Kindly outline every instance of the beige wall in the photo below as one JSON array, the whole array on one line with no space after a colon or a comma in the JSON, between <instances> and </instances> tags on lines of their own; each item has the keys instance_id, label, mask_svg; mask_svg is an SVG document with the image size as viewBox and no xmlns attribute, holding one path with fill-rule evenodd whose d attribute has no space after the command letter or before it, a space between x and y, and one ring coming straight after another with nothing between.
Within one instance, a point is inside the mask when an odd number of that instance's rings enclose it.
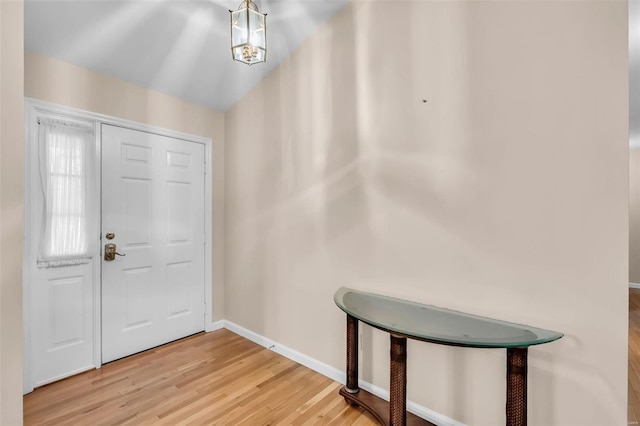
<instances>
[{"instance_id":1,"label":"beige wall","mask_svg":"<svg viewBox=\"0 0 640 426\"><path fill-rule=\"evenodd\" d=\"M35 53L27 51L25 55L25 96L66 106L103 114L200 136L212 138L213 220L213 320L224 319L224 141L224 114L210 109L183 101L174 97L150 90Z\"/></svg>"},{"instance_id":2,"label":"beige wall","mask_svg":"<svg viewBox=\"0 0 640 426\"><path fill-rule=\"evenodd\" d=\"M22 325L22 263L23 241L23 117L23 1L4 1L0 2L0 199L0 425L18 425L22 423L22 382L23 348Z\"/></svg>"},{"instance_id":3,"label":"beige wall","mask_svg":"<svg viewBox=\"0 0 640 426\"><path fill-rule=\"evenodd\" d=\"M640 147L632 147L629 152L630 191L629 198L630 219L629 228L630 233L629 244L630 255L629 274L629 282L639 284L640 282Z\"/></svg>"},{"instance_id":4,"label":"beige wall","mask_svg":"<svg viewBox=\"0 0 640 426\"><path fill-rule=\"evenodd\" d=\"M337 368L344 368L344 315L335 307L331 296L339 286L348 286L564 332L562 341L530 349L529 418L531 425L619 425L626 424L628 224L628 119L627 6L625 2L418 2L379 1L353 2L226 114L226 318ZM504 422L504 351L449 348L411 342L409 348L409 399L473 426ZM388 336L365 328L362 378L382 387L388 387Z\"/></svg>"},{"instance_id":5,"label":"beige wall","mask_svg":"<svg viewBox=\"0 0 640 426\"><path fill-rule=\"evenodd\" d=\"M629 6L629 113L630 120L629 125L630 159L629 167L630 175L630 237L629 242L630 254L629 283L640 284L640 2L630 1Z\"/></svg>"}]
</instances>

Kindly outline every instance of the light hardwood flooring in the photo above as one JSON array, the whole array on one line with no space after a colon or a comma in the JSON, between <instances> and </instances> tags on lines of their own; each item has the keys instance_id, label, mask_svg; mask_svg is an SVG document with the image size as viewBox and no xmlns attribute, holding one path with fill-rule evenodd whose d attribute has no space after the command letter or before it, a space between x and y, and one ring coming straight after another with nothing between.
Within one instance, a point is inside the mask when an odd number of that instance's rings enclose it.
<instances>
[{"instance_id":1,"label":"light hardwood flooring","mask_svg":"<svg viewBox=\"0 0 640 426\"><path fill-rule=\"evenodd\" d=\"M206 334L200 334L107 364L98 370L94 370L39 388L24 397L24 421L25 425L161 424L228 425L325 424L346 425L372 425L377 424L369 414L358 408L350 407L338 394L339 384L309 369L274 353L227 330L220 330ZM631 289L629 295L628 419L629 425L637 425L640 418L640 290Z\"/></svg>"},{"instance_id":2,"label":"light hardwood flooring","mask_svg":"<svg viewBox=\"0 0 640 426\"><path fill-rule=\"evenodd\" d=\"M636 289L630 289L629 294L629 333L628 340L629 344L628 355L628 425L638 425L640 418L640 290Z\"/></svg>"},{"instance_id":3,"label":"light hardwood flooring","mask_svg":"<svg viewBox=\"0 0 640 426\"><path fill-rule=\"evenodd\" d=\"M37 389L24 397L24 425L88 425L101 424L110 425L183 424L206 425L299 425L306 424L365 425L377 424L372 417L361 409L349 406L338 394L339 384L311 370L226 330L220 330L207 334L200 334L107 364L102 367Z\"/></svg>"}]
</instances>

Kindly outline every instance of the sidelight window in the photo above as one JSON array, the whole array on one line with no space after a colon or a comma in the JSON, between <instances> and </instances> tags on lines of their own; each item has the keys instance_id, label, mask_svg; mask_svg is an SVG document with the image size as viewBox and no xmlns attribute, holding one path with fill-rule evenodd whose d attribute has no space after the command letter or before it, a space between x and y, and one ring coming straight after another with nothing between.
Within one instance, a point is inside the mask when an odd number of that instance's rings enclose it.
<instances>
[{"instance_id":1,"label":"sidelight window","mask_svg":"<svg viewBox=\"0 0 640 426\"><path fill-rule=\"evenodd\" d=\"M40 177L43 197L42 228L38 258L38 266L62 266L89 262L91 258L88 233L90 219L88 214L90 195L87 191L93 187L90 181L93 175L95 159L94 150L95 135L93 125L42 117L38 121L38 145Z\"/></svg>"}]
</instances>

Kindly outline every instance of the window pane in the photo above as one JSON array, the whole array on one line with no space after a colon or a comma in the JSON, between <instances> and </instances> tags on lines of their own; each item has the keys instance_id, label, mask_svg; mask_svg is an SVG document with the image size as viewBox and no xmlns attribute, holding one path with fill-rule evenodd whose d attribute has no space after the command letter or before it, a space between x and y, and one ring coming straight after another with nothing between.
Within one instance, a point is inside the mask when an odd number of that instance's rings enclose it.
<instances>
[{"instance_id":1,"label":"window pane","mask_svg":"<svg viewBox=\"0 0 640 426\"><path fill-rule=\"evenodd\" d=\"M85 163L94 157L88 155L93 138L93 129L57 121L47 121L40 124L40 155L43 192L44 196L43 223L44 224L39 261L46 262L58 259L70 259L88 256L87 205L87 170L94 169Z\"/></svg>"}]
</instances>

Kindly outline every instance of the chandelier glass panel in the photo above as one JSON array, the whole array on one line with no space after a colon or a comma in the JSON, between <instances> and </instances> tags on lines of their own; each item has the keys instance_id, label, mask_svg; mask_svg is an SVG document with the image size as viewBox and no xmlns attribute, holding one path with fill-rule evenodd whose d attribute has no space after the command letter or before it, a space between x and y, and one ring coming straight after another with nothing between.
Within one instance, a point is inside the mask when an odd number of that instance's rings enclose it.
<instances>
[{"instance_id":1,"label":"chandelier glass panel","mask_svg":"<svg viewBox=\"0 0 640 426\"><path fill-rule=\"evenodd\" d=\"M266 61L266 15L259 12L257 7L253 1L249 0L244 0L236 11L230 11L231 15L231 47L233 59L250 65Z\"/></svg>"}]
</instances>

